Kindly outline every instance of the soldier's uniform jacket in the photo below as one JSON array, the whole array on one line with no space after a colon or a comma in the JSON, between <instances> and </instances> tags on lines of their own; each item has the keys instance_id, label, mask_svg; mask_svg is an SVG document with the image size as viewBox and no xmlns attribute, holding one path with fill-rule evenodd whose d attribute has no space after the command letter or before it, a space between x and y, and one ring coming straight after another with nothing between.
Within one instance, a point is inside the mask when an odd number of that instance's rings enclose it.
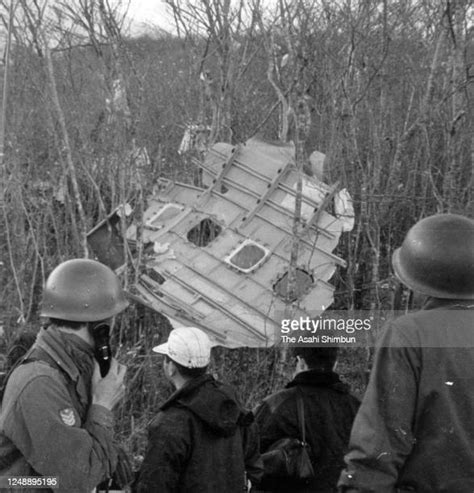
<instances>
[{"instance_id":1,"label":"soldier's uniform jacket","mask_svg":"<svg viewBox=\"0 0 474 493\"><path fill-rule=\"evenodd\" d=\"M41 331L25 361L14 370L9 379L4 394L0 419L0 476L44 476L58 478L59 489L52 490L58 492L90 492L103 480L110 476L116 465L117 456L113 440L113 429L114 419L111 411L101 406L91 405L90 386L94 366L92 349L78 337L72 334L65 334L53 328Z\"/></svg>"},{"instance_id":2,"label":"soldier's uniform jacket","mask_svg":"<svg viewBox=\"0 0 474 493\"><path fill-rule=\"evenodd\" d=\"M347 466L341 477L340 485L356 488L359 492L389 493L401 491L424 493L465 493L474 491L474 310L467 308L469 301L439 300L431 299L425 309L396 319L386 328L377 351L369 384L352 430L349 453L346 457Z\"/></svg>"}]
</instances>

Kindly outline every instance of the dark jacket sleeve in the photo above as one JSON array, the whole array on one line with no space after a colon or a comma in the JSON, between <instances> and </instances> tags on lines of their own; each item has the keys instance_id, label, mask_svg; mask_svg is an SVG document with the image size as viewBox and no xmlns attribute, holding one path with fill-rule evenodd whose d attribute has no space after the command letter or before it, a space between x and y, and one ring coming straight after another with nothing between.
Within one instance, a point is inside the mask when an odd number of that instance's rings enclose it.
<instances>
[{"instance_id":1,"label":"dark jacket sleeve","mask_svg":"<svg viewBox=\"0 0 474 493\"><path fill-rule=\"evenodd\" d=\"M394 491L400 468L411 451L415 442L412 430L417 399L417 376L419 365L416 349L399 332L388 326L377 351L368 387L352 429L349 451L345 458L346 468L341 475L339 486L355 488L359 491L377 493Z\"/></svg>"},{"instance_id":2,"label":"dark jacket sleeve","mask_svg":"<svg viewBox=\"0 0 474 493\"><path fill-rule=\"evenodd\" d=\"M188 459L191 445L189 441L190 433L187 426L177 426L173 411L166 413L160 413L151 425L149 429L148 444L145 456L138 477L136 489L138 493L151 493L155 492L166 493L178 492L181 473L184 469Z\"/></svg>"},{"instance_id":3,"label":"dark jacket sleeve","mask_svg":"<svg viewBox=\"0 0 474 493\"><path fill-rule=\"evenodd\" d=\"M26 384L4 422L4 432L15 444L30 465L42 476L53 476L59 478L59 491L90 491L103 480L110 476L116 465L116 454L113 442L113 427L114 421L112 413L104 407L95 405L90 406L85 424L81 423L79 415L75 409L65 385L52 375L39 375Z\"/></svg>"},{"instance_id":4,"label":"dark jacket sleeve","mask_svg":"<svg viewBox=\"0 0 474 493\"><path fill-rule=\"evenodd\" d=\"M257 484L261 481L263 474L263 462L261 458L259 441L258 428L255 422L242 428L245 468L247 477L251 482L253 484Z\"/></svg>"},{"instance_id":5,"label":"dark jacket sleeve","mask_svg":"<svg viewBox=\"0 0 474 493\"><path fill-rule=\"evenodd\" d=\"M288 416L286 412L280 413L280 406L284 403L279 394L276 394L264 400L255 412L255 419L259 430L260 440L260 452L265 453L271 445L282 438L293 435L298 430L294 428L293 422L295 418L292 415Z\"/></svg>"}]
</instances>

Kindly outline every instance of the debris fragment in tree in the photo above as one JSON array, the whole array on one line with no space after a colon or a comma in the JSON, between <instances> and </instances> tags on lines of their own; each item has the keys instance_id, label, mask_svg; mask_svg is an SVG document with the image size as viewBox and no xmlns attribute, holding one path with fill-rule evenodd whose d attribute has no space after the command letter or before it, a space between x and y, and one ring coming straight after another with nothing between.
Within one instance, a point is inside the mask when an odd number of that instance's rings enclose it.
<instances>
[{"instance_id":1,"label":"debris fragment in tree","mask_svg":"<svg viewBox=\"0 0 474 493\"><path fill-rule=\"evenodd\" d=\"M354 227L355 215L352 198L346 188L344 188L337 193L334 198L335 212L337 218L341 221L342 227L343 232L351 231Z\"/></svg>"},{"instance_id":2,"label":"debris fragment in tree","mask_svg":"<svg viewBox=\"0 0 474 493\"><path fill-rule=\"evenodd\" d=\"M297 177L294 146L290 144L274 144L252 139L237 146L224 143L214 144L200 164L206 189L161 178L154 188L154 195L148 198L149 207L144 214L142 238L144 245L152 245L142 259L142 274L136 287L137 299L168 317L176 324L196 326L206 331L216 344L228 347L267 347L279 342L281 322L287 301L288 273L292 241L292 227ZM325 206L334 193L333 188L314 177L305 177L302 197L305 223L300 246L297 270L297 289L288 296L295 304L294 316L317 316L333 303L334 288L329 282L337 266L345 266L345 261L332 253L337 245L341 232L347 230L348 222L320 208ZM107 263L109 257L95 239L90 245L99 260ZM127 233L128 242L134 246L140 239L136 225L132 224Z\"/></svg>"}]
</instances>

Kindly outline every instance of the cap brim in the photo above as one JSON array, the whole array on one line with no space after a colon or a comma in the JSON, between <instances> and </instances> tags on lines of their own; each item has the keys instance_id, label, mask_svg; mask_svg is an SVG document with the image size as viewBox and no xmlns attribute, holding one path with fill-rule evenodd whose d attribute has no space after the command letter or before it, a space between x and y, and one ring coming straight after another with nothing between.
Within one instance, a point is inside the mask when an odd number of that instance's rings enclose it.
<instances>
[{"instance_id":1,"label":"cap brim","mask_svg":"<svg viewBox=\"0 0 474 493\"><path fill-rule=\"evenodd\" d=\"M152 348L153 352L155 352L159 354L163 354L168 355L168 343L164 343L164 344L159 345Z\"/></svg>"}]
</instances>

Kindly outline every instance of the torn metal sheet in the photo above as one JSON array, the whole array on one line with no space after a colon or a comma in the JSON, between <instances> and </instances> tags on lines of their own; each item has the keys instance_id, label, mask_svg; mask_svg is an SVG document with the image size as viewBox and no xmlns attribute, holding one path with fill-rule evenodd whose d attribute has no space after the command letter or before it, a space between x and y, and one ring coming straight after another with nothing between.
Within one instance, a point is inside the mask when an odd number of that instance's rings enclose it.
<instances>
[{"instance_id":1,"label":"torn metal sheet","mask_svg":"<svg viewBox=\"0 0 474 493\"><path fill-rule=\"evenodd\" d=\"M115 271L118 272L124 269L126 265L126 260L123 237L121 233L121 218L122 214L127 215L131 213L130 207L127 203L124 207L120 207L113 211L109 216L94 227L87 235L87 240L90 248L94 253L97 259L108 266Z\"/></svg>"},{"instance_id":2,"label":"torn metal sheet","mask_svg":"<svg viewBox=\"0 0 474 493\"><path fill-rule=\"evenodd\" d=\"M267 347L280 341L280 326L289 297L296 307L292 316L317 316L333 303L334 288L329 282L337 266L345 266L345 262L333 253L342 231L348 228L347 216L336 217L326 209L334 209L334 200L337 190L313 177L305 177L303 183L303 233L299 247L296 289L287 297L289 261L293 240L292 230L297 178L294 147L290 145L276 145L253 139L238 146L222 143L213 145L202 164L205 189L164 179L159 180L144 216L142 229L133 224L126 234L132 244L143 241L143 273L136 288L139 299L178 323L200 327L208 333L216 344L228 347ZM107 258L97 249L98 259Z\"/></svg>"}]
</instances>

